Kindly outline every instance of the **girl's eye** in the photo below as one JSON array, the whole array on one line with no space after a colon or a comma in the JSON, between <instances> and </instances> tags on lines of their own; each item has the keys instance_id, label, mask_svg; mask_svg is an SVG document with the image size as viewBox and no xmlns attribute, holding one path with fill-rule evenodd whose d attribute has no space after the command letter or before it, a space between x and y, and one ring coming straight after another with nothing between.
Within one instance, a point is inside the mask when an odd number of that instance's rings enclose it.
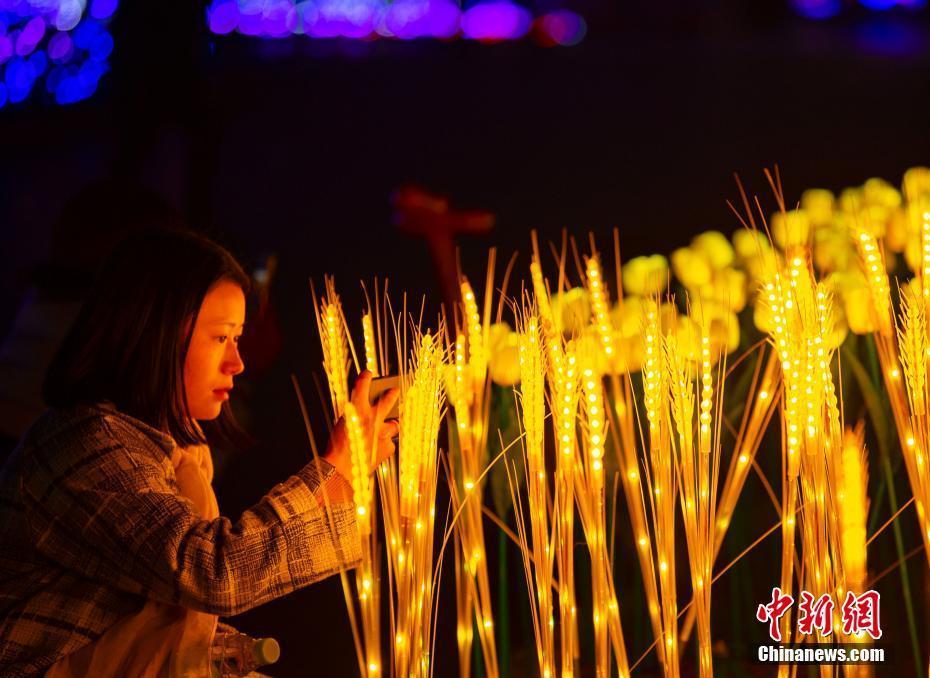
<instances>
[{"instance_id":1,"label":"girl's eye","mask_svg":"<svg viewBox=\"0 0 930 678\"><path fill-rule=\"evenodd\" d=\"M233 338L234 343L238 345L240 341L241 337L241 335L238 335Z\"/></svg>"},{"instance_id":2,"label":"girl's eye","mask_svg":"<svg viewBox=\"0 0 930 678\"><path fill-rule=\"evenodd\" d=\"M228 337L227 335L221 335L216 338L219 343L225 343Z\"/></svg>"}]
</instances>

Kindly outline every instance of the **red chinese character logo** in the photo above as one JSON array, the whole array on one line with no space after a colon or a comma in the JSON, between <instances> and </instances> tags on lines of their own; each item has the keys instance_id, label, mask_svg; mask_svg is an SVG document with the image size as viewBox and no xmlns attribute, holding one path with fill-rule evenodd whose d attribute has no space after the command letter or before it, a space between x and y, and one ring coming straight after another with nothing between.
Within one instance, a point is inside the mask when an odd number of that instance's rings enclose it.
<instances>
[{"instance_id":1,"label":"red chinese character logo","mask_svg":"<svg viewBox=\"0 0 930 678\"><path fill-rule=\"evenodd\" d=\"M814 596L806 591L802 591L800 595L798 626L799 634L810 635L816 630L825 637L832 633L832 617L835 604L830 594L824 594L815 600Z\"/></svg>"},{"instance_id":2,"label":"red chinese character logo","mask_svg":"<svg viewBox=\"0 0 930 678\"><path fill-rule=\"evenodd\" d=\"M880 594L876 591L870 590L856 597L851 591L847 592L842 608L843 626L843 633L847 635L857 635L863 632L867 633L875 640L880 639L882 634L880 623Z\"/></svg>"},{"instance_id":3,"label":"red chinese character logo","mask_svg":"<svg viewBox=\"0 0 930 678\"><path fill-rule=\"evenodd\" d=\"M789 595L783 595L779 587L772 588L772 601L767 605L760 604L757 609L756 617L759 622L769 622L769 634L772 640L780 643L782 639L781 634L778 624L780 619L790 608L794 604L794 599Z\"/></svg>"}]
</instances>

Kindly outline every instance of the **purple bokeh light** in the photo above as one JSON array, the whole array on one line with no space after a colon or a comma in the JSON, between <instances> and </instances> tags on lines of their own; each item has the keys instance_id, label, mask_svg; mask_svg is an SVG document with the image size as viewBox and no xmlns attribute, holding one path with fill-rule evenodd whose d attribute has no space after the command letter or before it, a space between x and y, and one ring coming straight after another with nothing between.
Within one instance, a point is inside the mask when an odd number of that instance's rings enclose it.
<instances>
[{"instance_id":1,"label":"purple bokeh light","mask_svg":"<svg viewBox=\"0 0 930 678\"><path fill-rule=\"evenodd\" d=\"M305 33L311 37L322 38L343 37L355 39L364 39L373 35L383 12L383 4L377 0L320 0L316 2L307 2L303 16Z\"/></svg>"},{"instance_id":2,"label":"purple bokeh light","mask_svg":"<svg viewBox=\"0 0 930 678\"><path fill-rule=\"evenodd\" d=\"M287 0L272 0L267 2L263 10L262 28L265 35L278 38L289 36L294 32L298 17L295 6Z\"/></svg>"},{"instance_id":3,"label":"purple bokeh light","mask_svg":"<svg viewBox=\"0 0 930 678\"><path fill-rule=\"evenodd\" d=\"M390 5L385 13L383 22L378 30L381 35L392 36L405 40L421 38L431 38L448 39L453 37L458 33L461 13L457 4L448 0L398 0Z\"/></svg>"},{"instance_id":4,"label":"purple bokeh light","mask_svg":"<svg viewBox=\"0 0 930 678\"><path fill-rule=\"evenodd\" d=\"M8 35L0 35L0 65L6 62L13 54L13 41Z\"/></svg>"},{"instance_id":5,"label":"purple bokeh light","mask_svg":"<svg viewBox=\"0 0 930 678\"><path fill-rule=\"evenodd\" d=\"M260 3L254 3L246 4L240 3L239 14L238 31L245 35L254 36L258 36L262 35L263 23L263 15L261 9Z\"/></svg>"},{"instance_id":6,"label":"purple bokeh light","mask_svg":"<svg viewBox=\"0 0 930 678\"><path fill-rule=\"evenodd\" d=\"M519 39L528 33L533 23L531 11L511 0L492 0L478 4L463 12L457 0L289 0L212 0L206 11L207 24L212 34L223 35L236 31L244 35L268 38L280 38L300 34L319 39L343 38L365 40L382 37L406 40L426 38L448 40L458 36L488 42ZM555 11L546 15L546 26L541 29L550 45L575 45L585 36L586 26L584 20L573 12Z\"/></svg>"},{"instance_id":7,"label":"purple bokeh light","mask_svg":"<svg viewBox=\"0 0 930 678\"><path fill-rule=\"evenodd\" d=\"M66 61L73 52L73 43L69 34L64 32L58 32L50 39L47 48L49 57L55 61Z\"/></svg>"},{"instance_id":8,"label":"purple bokeh light","mask_svg":"<svg viewBox=\"0 0 930 678\"><path fill-rule=\"evenodd\" d=\"M506 1L495 1L476 5L465 11L462 16L461 25L463 34L466 38L488 42L519 39L528 33L532 22L532 18L529 11L522 7Z\"/></svg>"},{"instance_id":9,"label":"purple bokeh light","mask_svg":"<svg viewBox=\"0 0 930 678\"><path fill-rule=\"evenodd\" d=\"M29 20L23 28L17 37L15 50L18 55L23 56L31 54L44 36L46 25L44 19L40 16L36 16Z\"/></svg>"}]
</instances>

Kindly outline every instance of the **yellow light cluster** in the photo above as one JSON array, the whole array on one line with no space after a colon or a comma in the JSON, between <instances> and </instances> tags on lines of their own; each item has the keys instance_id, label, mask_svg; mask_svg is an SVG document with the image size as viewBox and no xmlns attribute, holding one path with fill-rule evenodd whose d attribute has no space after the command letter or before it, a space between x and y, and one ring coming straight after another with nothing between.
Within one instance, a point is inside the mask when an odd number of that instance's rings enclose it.
<instances>
[{"instance_id":1,"label":"yellow light cluster","mask_svg":"<svg viewBox=\"0 0 930 678\"><path fill-rule=\"evenodd\" d=\"M366 312L362 317L363 337L366 361L366 369L372 373L375 377L379 376L379 371L376 344L375 343L375 334L371 314Z\"/></svg>"},{"instance_id":2,"label":"yellow light cluster","mask_svg":"<svg viewBox=\"0 0 930 678\"><path fill-rule=\"evenodd\" d=\"M603 280L599 258L595 253L587 261L586 267L587 287L589 292L594 324L608 365L612 365L614 361L613 332L609 312L609 295Z\"/></svg>"},{"instance_id":3,"label":"yellow light cluster","mask_svg":"<svg viewBox=\"0 0 930 678\"><path fill-rule=\"evenodd\" d=\"M354 498L357 508L357 516L360 533L364 539L371 532L371 524L370 519L372 499L372 493L370 472L371 466L370 460L372 452L366 444L361 420L353 403L350 401L345 403L345 422L352 463L352 473L351 482Z\"/></svg>"},{"instance_id":4,"label":"yellow light cluster","mask_svg":"<svg viewBox=\"0 0 930 678\"><path fill-rule=\"evenodd\" d=\"M348 362L346 334L340 304L337 296L330 294L328 300L323 302L322 313L323 326L322 337L324 360L324 368L326 372L334 406L337 417L342 416L345 404L348 399L348 391L347 374Z\"/></svg>"}]
</instances>

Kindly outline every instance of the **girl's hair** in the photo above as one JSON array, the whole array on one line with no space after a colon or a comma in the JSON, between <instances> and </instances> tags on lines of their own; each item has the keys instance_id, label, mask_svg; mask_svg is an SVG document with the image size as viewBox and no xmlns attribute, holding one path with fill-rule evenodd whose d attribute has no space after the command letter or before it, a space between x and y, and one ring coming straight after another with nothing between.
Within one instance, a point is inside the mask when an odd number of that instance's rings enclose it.
<instances>
[{"instance_id":1,"label":"girl's hair","mask_svg":"<svg viewBox=\"0 0 930 678\"><path fill-rule=\"evenodd\" d=\"M65 407L111 401L119 410L171 435L180 446L206 442L205 435L189 415L184 386L184 365L196 317L207 291L219 281L231 281L248 292L249 278L227 249L194 233L152 228L131 236L116 246L103 266L74 323L46 373L42 396L50 407ZM226 401L217 421L204 423L204 430L234 440L240 432Z\"/></svg>"}]
</instances>

